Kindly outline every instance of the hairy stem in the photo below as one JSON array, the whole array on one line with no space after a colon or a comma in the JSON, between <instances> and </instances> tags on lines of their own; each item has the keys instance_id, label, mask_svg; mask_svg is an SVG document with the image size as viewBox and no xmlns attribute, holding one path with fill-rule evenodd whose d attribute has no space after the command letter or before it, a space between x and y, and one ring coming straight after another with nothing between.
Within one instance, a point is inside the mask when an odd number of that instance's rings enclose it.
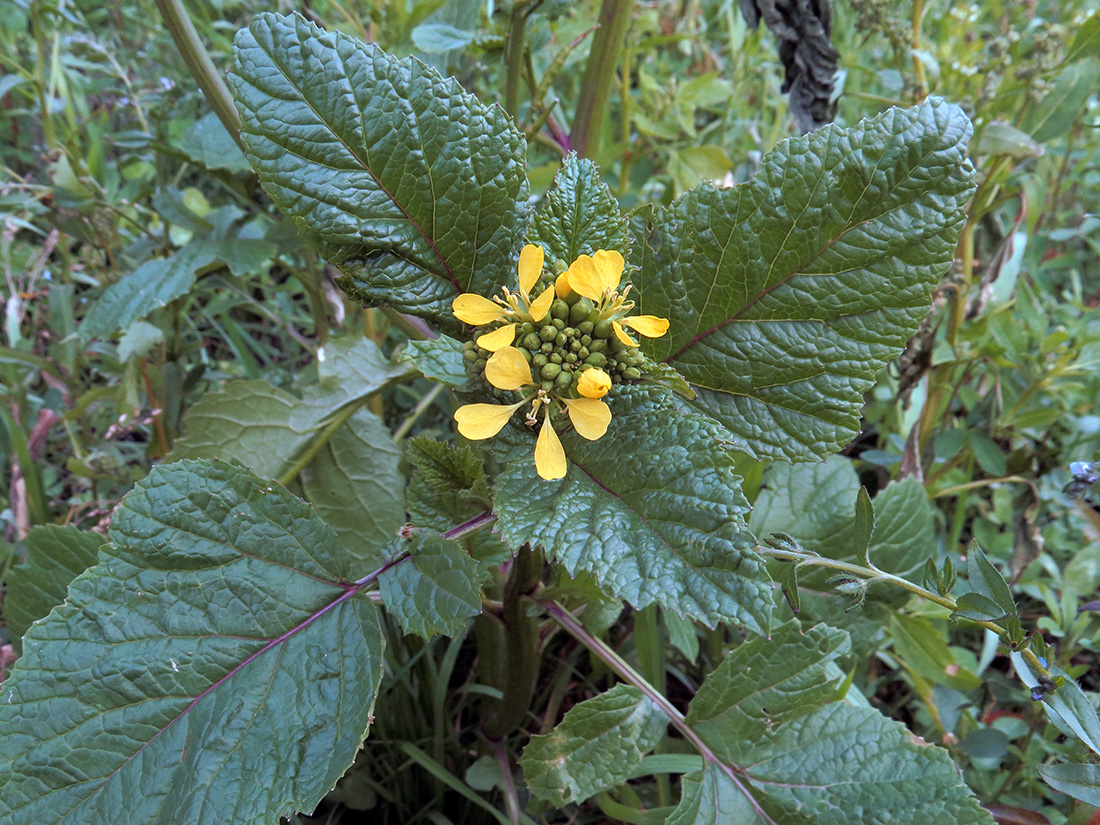
<instances>
[{"instance_id":1,"label":"hairy stem","mask_svg":"<svg viewBox=\"0 0 1100 825\"><path fill-rule=\"evenodd\" d=\"M684 716L665 696L646 680L624 659L604 642L590 634L574 616L557 602L534 600L546 610L550 617L627 683L639 689L668 719L671 725L710 762L716 765L750 802L760 822L776 825L775 821L766 813L753 796L744 782L744 771L738 767L723 762L694 730L687 724Z\"/></svg>"}]
</instances>

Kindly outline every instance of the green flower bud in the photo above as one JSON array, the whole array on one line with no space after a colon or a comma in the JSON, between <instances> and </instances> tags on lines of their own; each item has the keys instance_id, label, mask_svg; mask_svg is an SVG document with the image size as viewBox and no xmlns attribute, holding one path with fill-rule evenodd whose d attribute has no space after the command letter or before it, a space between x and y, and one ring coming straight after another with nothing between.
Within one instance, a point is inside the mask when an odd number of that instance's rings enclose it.
<instances>
[{"instance_id":1,"label":"green flower bud","mask_svg":"<svg viewBox=\"0 0 1100 825\"><path fill-rule=\"evenodd\" d=\"M553 390L554 386L554 380L545 380L541 382L541 386L543 390L549 391Z\"/></svg>"},{"instance_id":2,"label":"green flower bud","mask_svg":"<svg viewBox=\"0 0 1100 825\"><path fill-rule=\"evenodd\" d=\"M532 353L526 349L519 349L519 350L525 359L529 364L532 363L533 357Z\"/></svg>"},{"instance_id":3,"label":"green flower bud","mask_svg":"<svg viewBox=\"0 0 1100 825\"><path fill-rule=\"evenodd\" d=\"M540 352L533 356L531 362L532 366L540 368L549 362L548 356Z\"/></svg>"},{"instance_id":4,"label":"green flower bud","mask_svg":"<svg viewBox=\"0 0 1100 825\"><path fill-rule=\"evenodd\" d=\"M585 321L594 308L591 301L587 298L582 297L570 310L569 317L572 322L578 324Z\"/></svg>"},{"instance_id":5,"label":"green flower bud","mask_svg":"<svg viewBox=\"0 0 1100 825\"><path fill-rule=\"evenodd\" d=\"M579 359L586 359L590 353L589 348L585 346L581 346L577 351L577 355Z\"/></svg>"},{"instance_id":6,"label":"green flower bud","mask_svg":"<svg viewBox=\"0 0 1100 825\"><path fill-rule=\"evenodd\" d=\"M570 342L570 351L576 352L580 350L582 346L580 340L575 339Z\"/></svg>"},{"instance_id":7,"label":"green flower bud","mask_svg":"<svg viewBox=\"0 0 1100 825\"><path fill-rule=\"evenodd\" d=\"M552 341L547 341L540 346L540 351L547 354L551 353L554 349L554 345Z\"/></svg>"},{"instance_id":8,"label":"green flower bud","mask_svg":"<svg viewBox=\"0 0 1100 825\"><path fill-rule=\"evenodd\" d=\"M594 324L593 334L595 338L607 339L611 337L614 333L611 319L604 319Z\"/></svg>"},{"instance_id":9,"label":"green flower bud","mask_svg":"<svg viewBox=\"0 0 1100 825\"><path fill-rule=\"evenodd\" d=\"M564 320L560 318L553 318L551 322L554 327L559 331L564 330L566 324Z\"/></svg>"},{"instance_id":10,"label":"green flower bud","mask_svg":"<svg viewBox=\"0 0 1100 825\"><path fill-rule=\"evenodd\" d=\"M599 352L606 351L608 346L606 339L593 339L587 345L590 351L595 352ZM582 344L584 343L582 337Z\"/></svg>"},{"instance_id":11,"label":"green flower bud","mask_svg":"<svg viewBox=\"0 0 1100 825\"><path fill-rule=\"evenodd\" d=\"M542 338L537 334L532 332L524 336L522 342L522 346L529 350L534 351L540 347L542 343Z\"/></svg>"},{"instance_id":12,"label":"green flower bud","mask_svg":"<svg viewBox=\"0 0 1100 825\"><path fill-rule=\"evenodd\" d=\"M519 326L519 330L520 334L524 335L536 332L536 326L531 322L525 322Z\"/></svg>"},{"instance_id":13,"label":"green flower bud","mask_svg":"<svg viewBox=\"0 0 1100 825\"><path fill-rule=\"evenodd\" d=\"M641 379L641 371L634 367L629 367L624 369L622 373L623 377L629 379Z\"/></svg>"},{"instance_id":14,"label":"green flower bud","mask_svg":"<svg viewBox=\"0 0 1100 825\"><path fill-rule=\"evenodd\" d=\"M561 372L561 368L559 364L553 363L548 363L541 368L540 373L543 379L555 379Z\"/></svg>"},{"instance_id":15,"label":"green flower bud","mask_svg":"<svg viewBox=\"0 0 1100 825\"><path fill-rule=\"evenodd\" d=\"M555 341L556 346L561 347L565 346L568 340L568 337L563 330L556 336Z\"/></svg>"},{"instance_id":16,"label":"green flower bud","mask_svg":"<svg viewBox=\"0 0 1100 825\"><path fill-rule=\"evenodd\" d=\"M567 390L574 383L574 376L572 373L563 371L559 374L555 380L555 388L559 393Z\"/></svg>"},{"instance_id":17,"label":"green flower bud","mask_svg":"<svg viewBox=\"0 0 1100 825\"><path fill-rule=\"evenodd\" d=\"M555 258L550 265L551 269L556 275L566 271L568 268L568 264L560 258Z\"/></svg>"},{"instance_id":18,"label":"green flower bud","mask_svg":"<svg viewBox=\"0 0 1100 825\"><path fill-rule=\"evenodd\" d=\"M463 356L465 360L472 363L478 360L478 356L476 350L472 349L467 349L463 351Z\"/></svg>"},{"instance_id":19,"label":"green flower bud","mask_svg":"<svg viewBox=\"0 0 1100 825\"><path fill-rule=\"evenodd\" d=\"M483 358L478 358L473 365L474 369L479 372L483 371L488 360Z\"/></svg>"},{"instance_id":20,"label":"green flower bud","mask_svg":"<svg viewBox=\"0 0 1100 825\"><path fill-rule=\"evenodd\" d=\"M546 324L540 329L539 334L542 341L549 342L554 340L558 334L558 330L553 324Z\"/></svg>"},{"instance_id":21,"label":"green flower bud","mask_svg":"<svg viewBox=\"0 0 1100 825\"><path fill-rule=\"evenodd\" d=\"M571 310L567 303L561 299L557 299L551 304L550 315L556 319L565 319L570 316Z\"/></svg>"},{"instance_id":22,"label":"green flower bud","mask_svg":"<svg viewBox=\"0 0 1100 825\"><path fill-rule=\"evenodd\" d=\"M564 361L571 364L576 362L578 360L577 356L575 352L568 352L564 357Z\"/></svg>"},{"instance_id":23,"label":"green flower bud","mask_svg":"<svg viewBox=\"0 0 1100 825\"><path fill-rule=\"evenodd\" d=\"M558 364L562 363L563 358L560 352L554 352L549 355L549 362Z\"/></svg>"},{"instance_id":24,"label":"green flower bud","mask_svg":"<svg viewBox=\"0 0 1100 825\"><path fill-rule=\"evenodd\" d=\"M590 321L585 320L577 324L577 328L582 335L587 335L593 332L594 324Z\"/></svg>"},{"instance_id":25,"label":"green flower bud","mask_svg":"<svg viewBox=\"0 0 1100 825\"><path fill-rule=\"evenodd\" d=\"M585 363L591 366L603 368L608 362L607 358L602 353L596 352L591 354L585 359Z\"/></svg>"}]
</instances>

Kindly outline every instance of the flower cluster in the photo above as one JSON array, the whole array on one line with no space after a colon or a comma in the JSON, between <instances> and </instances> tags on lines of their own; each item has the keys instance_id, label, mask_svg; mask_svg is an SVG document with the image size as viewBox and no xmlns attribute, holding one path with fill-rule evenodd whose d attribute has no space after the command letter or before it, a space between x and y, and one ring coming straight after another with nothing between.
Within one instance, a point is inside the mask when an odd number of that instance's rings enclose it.
<instances>
[{"instance_id":1,"label":"flower cluster","mask_svg":"<svg viewBox=\"0 0 1100 825\"><path fill-rule=\"evenodd\" d=\"M473 441L496 436L518 409L530 404L525 417L527 425L540 427L535 450L535 464L540 477L550 480L564 477L568 465L554 422L568 419L578 434L591 441L604 436L611 419L611 410L602 399L617 382L640 378L644 358L627 328L651 338L666 334L669 321L655 316L627 316L634 305L627 299L631 288L618 289L625 263L620 252L603 250L581 256L544 288L535 290L543 278L544 252L540 246L528 245L521 252L518 269L518 293L502 288L503 297L487 298L467 292L455 298L452 311L460 321L487 329L465 346L464 354L473 371L498 391L522 393L521 401L509 404L474 403L463 406L454 413L460 434ZM530 300L533 289L539 297Z\"/></svg>"}]
</instances>

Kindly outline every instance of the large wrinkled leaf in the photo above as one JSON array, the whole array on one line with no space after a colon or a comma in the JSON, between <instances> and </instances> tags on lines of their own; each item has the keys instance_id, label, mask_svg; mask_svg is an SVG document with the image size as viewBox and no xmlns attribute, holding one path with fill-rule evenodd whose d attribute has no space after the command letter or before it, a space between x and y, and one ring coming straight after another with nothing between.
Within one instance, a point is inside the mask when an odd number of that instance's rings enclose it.
<instances>
[{"instance_id":1,"label":"large wrinkled leaf","mask_svg":"<svg viewBox=\"0 0 1100 825\"><path fill-rule=\"evenodd\" d=\"M530 790L539 798L558 805L582 801L602 790L622 784L641 763L644 756L663 739L668 720L638 688L620 684L608 691L573 707L550 733L531 737L519 761Z\"/></svg>"},{"instance_id":2,"label":"large wrinkled leaf","mask_svg":"<svg viewBox=\"0 0 1100 825\"><path fill-rule=\"evenodd\" d=\"M965 156L971 125L959 108L932 100L913 109L894 109L847 129L831 126L784 142L764 160L762 170L748 183L726 190L702 185L650 220L638 220L634 260L642 270L632 277L640 292L640 311L670 318L670 334L646 344L648 353L675 366L700 393L696 404L728 427L753 457L801 461L824 458L857 435L863 397L878 369L899 352L928 311L932 288L951 263L974 173Z\"/></svg>"},{"instance_id":3,"label":"large wrinkled leaf","mask_svg":"<svg viewBox=\"0 0 1100 825\"><path fill-rule=\"evenodd\" d=\"M101 825L230 821L244 825L269 825L296 810L311 810L350 764L366 730L382 673L382 640L375 607L348 580L351 568L330 531L301 500L237 467L221 463L187 462L157 468L124 499L113 520L110 545L101 550L99 563L71 584L67 602L33 627L25 639L25 653L3 685L0 722L4 735L0 820L41 825Z\"/></svg>"},{"instance_id":4,"label":"large wrinkled leaf","mask_svg":"<svg viewBox=\"0 0 1100 825\"><path fill-rule=\"evenodd\" d=\"M27 537L27 555L25 563L12 568L7 574L4 604L4 617L11 637L18 639L24 635L33 622L43 617L55 606L64 601L68 585L74 578L96 562L98 550L106 540L102 534L83 531L71 526L45 525L32 529Z\"/></svg>"},{"instance_id":5,"label":"large wrinkled leaf","mask_svg":"<svg viewBox=\"0 0 1100 825\"><path fill-rule=\"evenodd\" d=\"M462 344L454 339L442 335L434 339L410 341L402 355L402 359L409 362L426 377L435 379L456 387L464 385L468 379Z\"/></svg>"},{"instance_id":6,"label":"large wrinkled leaf","mask_svg":"<svg viewBox=\"0 0 1100 825\"><path fill-rule=\"evenodd\" d=\"M882 717L878 712L841 703L834 703L782 726L774 736L757 744L749 758L741 765L764 807L779 825L811 824L816 825L926 825L940 822L955 825L994 825L991 815L982 809L965 784L947 752L914 738L902 725Z\"/></svg>"},{"instance_id":7,"label":"large wrinkled leaf","mask_svg":"<svg viewBox=\"0 0 1100 825\"><path fill-rule=\"evenodd\" d=\"M539 545L571 572L580 569L591 572L607 591L639 608L655 602L676 613L710 624L732 621L760 634L767 631L772 603L770 585L764 566L752 550L755 542L743 523L748 506L741 492L727 433L709 417L698 414L668 390L645 385L625 387L610 401L615 415L604 437L591 443L570 432L561 436L570 462L566 477L560 481L543 481L536 473L532 457L534 438L524 431L510 430L511 444L497 482L496 508L503 540L515 548L528 543Z\"/></svg>"},{"instance_id":8,"label":"large wrinkled leaf","mask_svg":"<svg viewBox=\"0 0 1100 825\"><path fill-rule=\"evenodd\" d=\"M752 638L731 651L708 677L691 702L687 721L717 753L736 763L752 744L781 724L826 704L835 696L839 680L826 675L827 665L851 649L847 633L824 625L815 626L803 634L796 620L773 629L770 639Z\"/></svg>"},{"instance_id":9,"label":"large wrinkled leaf","mask_svg":"<svg viewBox=\"0 0 1100 825\"><path fill-rule=\"evenodd\" d=\"M411 558L384 571L379 577L380 594L387 611L394 615L406 633L414 633L426 638L438 634L455 635L464 625L466 620L480 612L481 602L476 560L471 557L455 542L430 533L421 533L411 543L400 539L395 546L398 551L411 553Z\"/></svg>"},{"instance_id":10,"label":"large wrinkled leaf","mask_svg":"<svg viewBox=\"0 0 1100 825\"><path fill-rule=\"evenodd\" d=\"M630 239L628 224L621 216L618 202L600 178L598 168L591 160L578 158L574 152L566 156L551 188L534 214L530 241L543 247L550 259L557 258L569 264L581 254L592 254L599 249L616 250L626 255L629 249Z\"/></svg>"},{"instance_id":11,"label":"large wrinkled leaf","mask_svg":"<svg viewBox=\"0 0 1100 825\"><path fill-rule=\"evenodd\" d=\"M338 430L300 474L303 491L322 519L334 529L340 545L352 560L356 570L361 576L382 564L382 548L405 522L405 478L400 469L401 453L384 422L367 409L361 408Z\"/></svg>"},{"instance_id":12,"label":"large wrinkled leaf","mask_svg":"<svg viewBox=\"0 0 1100 825\"><path fill-rule=\"evenodd\" d=\"M344 272L343 286L364 302L385 304L458 328L450 311L451 300L459 291L490 293L495 285L512 282L526 219L525 141L508 114L496 105L487 106L416 59L399 60L342 34L322 30L297 15L260 14L236 36L230 82L242 119L242 135L250 160L270 198L293 219L305 240Z\"/></svg>"}]
</instances>

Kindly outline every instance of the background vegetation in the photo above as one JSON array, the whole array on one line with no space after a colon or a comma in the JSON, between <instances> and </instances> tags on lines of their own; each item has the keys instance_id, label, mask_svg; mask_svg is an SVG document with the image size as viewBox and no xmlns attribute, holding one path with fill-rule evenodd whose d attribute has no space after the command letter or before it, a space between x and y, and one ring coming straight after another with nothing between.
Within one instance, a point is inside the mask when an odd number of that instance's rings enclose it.
<instances>
[{"instance_id":1,"label":"background vegetation","mask_svg":"<svg viewBox=\"0 0 1100 825\"><path fill-rule=\"evenodd\" d=\"M271 208L237 145L207 104L153 2L0 1L0 242L5 308L0 344L3 570L21 561L30 529L55 523L102 531L116 502L160 459L184 452L201 422L187 412L231 378L255 379L297 395L317 384L317 350L336 336L369 337L389 353L407 342L408 320L349 302L332 283L333 272L300 243L292 225ZM866 400L863 434L837 459L793 469L744 460L747 495L758 504L753 529L779 518L776 489L811 491L823 548L832 539L827 518L848 519L859 483L876 493L896 478L916 479L932 503L923 533L939 558L959 565L973 537L1011 578L1025 628L1038 627L1058 654L1057 662L1094 698L1100 687L1100 520L1092 487L1081 500L1066 495L1070 462L1100 460L1100 91L1100 21L1095 0L963 3L844 0L834 3L832 41L839 52L836 121L844 123L934 94L963 105L977 126L971 154L981 176L955 264L923 329ZM616 62L608 105L576 108L600 4L545 0L524 14L530 57L506 49L513 8L504 1L313 0L298 9L323 25L434 64L484 99L505 103L529 132L532 186L548 187L570 133L599 164L624 209L646 200L668 202L705 178L737 184L753 174L763 153L794 132L773 36L747 26L736 3L699 0L635 3ZM872 704L950 751L976 793L1001 822L1100 823L1096 810L1044 786L1032 766L1073 756L1073 748L1021 692L993 636L947 623L945 610L874 591L851 611L822 583L804 582L801 619L826 620L853 633L854 650L842 665ZM367 753L310 822L353 822L364 809L378 822L495 822L512 781L480 743L483 685L467 634L425 643L402 634L390 626L385 695ZM734 639L649 610L610 620L604 638L682 707ZM451 401L426 381L389 384L364 403L387 424L403 461L416 461L411 436L451 437ZM558 722L564 710L605 688L608 674L583 662L585 651L559 634L544 642L549 662L524 728L534 734ZM269 3L209 1L186 7L216 67L226 66L233 33ZM670 790L659 783L639 783L617 798L606 793L572 812L576 822L646 821L638 809L666 803ZM5 614L8 667L26 617ZM303 466L276 469L301 492Z\"/></svg>"}]
</instances>

